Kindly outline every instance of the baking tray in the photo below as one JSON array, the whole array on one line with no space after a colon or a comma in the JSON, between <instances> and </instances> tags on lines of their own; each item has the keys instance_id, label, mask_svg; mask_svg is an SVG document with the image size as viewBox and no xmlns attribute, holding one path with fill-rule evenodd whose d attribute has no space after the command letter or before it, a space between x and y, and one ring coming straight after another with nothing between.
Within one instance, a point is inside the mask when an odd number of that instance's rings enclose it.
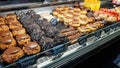
<instances>
[{"instance_id":1,"label":"baking tray","mask_svg":"<svg viewBox=\"0 0 120 68\"><path fill-rule=\"evenodd\" d=\"M32 64L36 62L36 60L42 56L44 54L53 55L57 55L61 52L62 52L66 50L68 45L70 45L70 42L68 42L58 45L57 46L47 50L34 55L29 56L25 56L20 59L14 63L7 65L3 65L1 62L1 67L8 68L22 68ZM25 12L29 10L34 10L37 14L44 13L51 13L53 9L54 10L56 7L57 6L71 6L74 4L62 4L60 5L50 6L35 8L33 8L22 10L19 11L24 11ZM100 35L101 31L106 29L108 27L104 28L103 28L97 31L86 35L79 38L79 44L83 46L83 47L86 46L87 42L86 44L87 38L88 37L89 37L93 35L97 36L98 38ZM0 13L0 16L4 16L9 13L14 13L18 11L9 11L7 12ZM111 24L111 29L113 27ZM109 31L108 29L107 31Z\"/></svg>"}]
</instances>

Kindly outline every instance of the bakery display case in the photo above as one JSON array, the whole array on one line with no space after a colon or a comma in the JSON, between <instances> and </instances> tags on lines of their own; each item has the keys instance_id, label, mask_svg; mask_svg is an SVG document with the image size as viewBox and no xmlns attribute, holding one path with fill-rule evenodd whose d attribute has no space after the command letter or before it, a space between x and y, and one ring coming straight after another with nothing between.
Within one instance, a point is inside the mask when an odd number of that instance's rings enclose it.
<instances>
[{"instance_id":1,"label":"bakery display case","mask_svg":"<svg viewBox=\"0 0 120 68\"><path fill-rule=\"evenodd\" d=\"M40 68L47 68L62 67L72 62L76 59L81 57L81 62L88 58L89 57L94 54L94 52L90 53L92 51L100 47L103 48L108 46L103 45L116 37L120 36L120 7L115 7L114 9L110 2L102 1L101 2L101 9L99 10L90 10L90 8L84 7L82 2L75 0L65 1L49 2L46 0L44 2L40 2L17 4L13 5L13 4L6 5L2 5L0 8L0 17L0 48L1 52L0 57L0 67L7 68L24 68L22 67L31 68L37 67Z\"/></svg>"}]
</instances>

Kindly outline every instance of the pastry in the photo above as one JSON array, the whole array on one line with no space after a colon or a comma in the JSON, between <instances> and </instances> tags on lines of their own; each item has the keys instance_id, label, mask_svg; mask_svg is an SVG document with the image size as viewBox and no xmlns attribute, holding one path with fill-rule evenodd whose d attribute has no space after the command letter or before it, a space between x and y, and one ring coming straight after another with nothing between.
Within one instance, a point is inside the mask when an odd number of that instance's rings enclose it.
<instances>
[{"instance_id":1,"label":"pastry","mask_svg":"<svg viewBox=\"0 0 120 68\"><path fill-rule=\"evenodd\" d=\"M26 34L26 32L24 28L20 27L15 27L17 28L12 29L13 36L15 36L19 34Z\"/></svg>"},{"instance_id":2,"label":"pastry","mask_svg":"<svg viewBox=\"0 0 120 68\"><path fill-rule=\"evenodd\" d=\"M61 30L61 33L69 32L70 31L74 31L76 29L72 28L69 28Z\"/></svg>"},{"instance_id":3,"label":"pastry","mask_svg":"<svg viewBox=\"0 0 120 68\"><path fill-rule=\"evenodd\" d=\"M19 35L15 35L17 36L15 37L17 42L20 47L23 47L24 44L30 41L31 41L30 36L27 34L17 34Z\"/></svg>"},{"instance_id":4,"label":"pastry","mask_svg":"<svg viewBox=\"0 0 120 68\"><path fill-rule=\"evenodd\" d=\"M9 27L11 30L16 28L19 27L21 28L23 26L19 23L21 22L14 22L10 24Z\"/></svg>"},{"instance_id":5,"label":"pastry","mask_svg":"<svg viewBox=\"0 0 120 68\"><path fill-rule=\"evenodd\" d=\"M24 54L23 50L18 47L11 47L7 49L3 52L2 57L4 61L8 63L12 63L16 61L20 58L24 56Z\"/></svg>"},{"instance_id":6,"label":"pastry","mask_svg":"<svg viewBox=\"0 0 120 68\"><path fill-rule=\"evenodd\" d=\"M87 27L90 29L92 30L90 31L94 31L98 29L98 26L96 24L90 23L88 25L87 23Z\"/></svg>"},{"instance_id":7,"label":"pastry","mask_svg":"<svg viewBox=\"0 0 120 68\"><path fill-rule=\"evenodd\" d=\"M81 35L78 31L77 33L67 37L69 38L67 39L71 40L78 39Z\"/></svg>"},{"instance_id":8,"label":"pastry","mask_svg":"<svg viewBox=\"0 0 120 68\"><path fill-rule=\"evenodd\" d=\"M39 53L41 51L41 47L35 42L28 42L24 44L23 49L24 53L26 53L28 55Z\"/></svg>"},{"instance_id":9,"label":"pastry","mask_svg":"<svg viewBox=\"0 0 120 68\"><path fill-rule=\"evenodd\" d=\"M0 16L0 24L6 24L4 22L4 18Z\"/></svg>"},{"instance_id":10,"label":"pastry","mask_svg":"<svg viewBox=\"0 0 120 68\"><path fill-rule=\"evenodd\" d=\"M15 39L14 39L9 36L4 36L6 37L0 38L0 49L5 50L7 48L16 46L16 43Z\"/></svg>"},{"instance_id":11,"label":"pastry","mask_svg":"<svg viewBox=\"0 0 120 68\"><path fill-rule=\"evenodd\" d=\"M12 13L11 14L7 14L6 18L16 18L17 17L16 14Z\"/></svg>"},{"instance_id":12,"label":"pastry","mask_svg":"<svg viewBox=\"0 0 120 68\"><path fill-rule=\"evenodd\" d=\"M73 30L75 31L72 31L61 33L67 36L70 36L75 34L79 32L78 30Z\"/></svg>"},{"instance_id":13,"label":"pastry","mask_svg":"<svg viewBox=\"0 0 120 68\"><path fill-rule=\"evenodd\" d=\"M11 47L16 46L16 42L13 37L11 32L7 30L8 31L0 31L0 48L3 50L9 47Z\"/></svg>"},{"instance_id":14,"label":"pastry","mask_svg":"<svg viewBox=\"0 0 120 68\"><path fill-rule=\"evenodd\" d=\"M93 23L99 27L97 28L101 28L105 25L101 22L103 21L97 21Z\"/></svg>"},{"instance_id":15,"label":"pastry","mask_svg":"<svg viewBox=\"0 0 120 68\"><path fill-rule=\"evenodd\" d=\"M9 30L9 27L8 26L4 24L0 24L0 31L4 31Z\"/></svg>"},{"instance_id":16,"label":"pastry","mask_svg":"<svg viewBox=\"0 0 120 68\"><path fill-rule=\"evenodd\" d=\"M8 26L9 25L12 23L17 21L17 19L12 17L7 17L5 18L5 22Z\"/></svg>"},{"instance_id":17,"label":"pastry","mask_svg":"<svg viewBox=\"0 0 120 68\"><path fill-rule=\"evenodd\" d=\"M71 8L69 6L65 6L64 5L63 10L69 10Z\"/></svg>"},{"instance_id":18,"label":"pastry","mask_svg":"<svg viewBox=\"0 0 120 68\"><path fill-rule=\"evenodd\" d=\"M78 30L82 33L88 33L92 31L86 26L81 26L77 28L79 29Z\"/></svg>"}]
</instances>

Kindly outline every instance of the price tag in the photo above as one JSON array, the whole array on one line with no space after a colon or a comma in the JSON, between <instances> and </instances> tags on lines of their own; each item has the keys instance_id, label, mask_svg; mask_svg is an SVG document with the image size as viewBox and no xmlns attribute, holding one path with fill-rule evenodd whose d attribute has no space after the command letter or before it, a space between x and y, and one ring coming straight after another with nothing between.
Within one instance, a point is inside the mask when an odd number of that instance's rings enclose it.
<instances>
[{"instance_id":1,"label":"price tag","mask_svg":"<svg viewBox=\"0 0 120 68\"><path fill-rule=\"evenodd\" d=\"M99 39L101 35L101 30L100 30L95 33L95 37Z\"/></svg>"},{"instance_id":2,"label":"price tag","mask_svg":"<svg viewBox=\"0 0 120 68\"><path fill-rule=\"evenodd\" d=\"M52 25L57 25L58 21L57 22L57 18L52 18L50 22Z\"/></svg>"},{"instance_id":3,"label":"price tag","mask_svg":"<svg viewBox=\"0 0 120 68\"><path fill-rule=\"evenodd\" d=\"M82 46L86 46L87 38L85 37L83 37L79 39L79 44Z\"/></svg>"},{"instance_id":4,"label":"price tag","mask_svg":"<svg viewBox=\"0 0 120 68\"><path fill-rule=\"evenodd\" d=\"M101 38L105 36L106 36L105 31L102 31L101 34L100 38L101 36Z\"/></svg>"},{"instance_id":5,"label":"price tag","mask_svg":"<svg viewBox=\"0 0 120 68\"><path fill-rule=\"evenodd\" d=\"M87 43L88 45L91 44L96 40L98 39L94 36L96 35L91 35L93 36L87 37Z\"/></svg>"}]
</instances>

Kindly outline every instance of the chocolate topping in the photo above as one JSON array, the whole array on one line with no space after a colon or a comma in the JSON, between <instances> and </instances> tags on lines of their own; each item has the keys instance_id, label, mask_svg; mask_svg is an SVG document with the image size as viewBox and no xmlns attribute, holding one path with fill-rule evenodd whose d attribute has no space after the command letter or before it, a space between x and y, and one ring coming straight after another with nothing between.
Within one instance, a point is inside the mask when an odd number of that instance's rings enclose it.
<instances>
[{"instance_id":1,"label":"chocolate topping","mask_svg":"<svg viewBox=\"0 0 120 68\"><path fill-rule=\"evenodd\" d=\"M8 31L0 31L0 36L6 36L10 35L10 32Z\"/></svg>"},{"instance_id":2,"label":"chocolate topping","mask_svg":"<svg viewBox=\"0 0 120 68\"><path fill-rule=\"evenodd\" d=\"M30 37L26 34L20 34L16 36L16 40L18 41L26 39L28 39Z\"/></svg>"},{"instance_id":3,"label":"chocolate topping","mask_svg":"<svg viewBox=\"0 0 120 68\"><path fill-rule=\"evenodd\" d=\"M3 43L8 44L12 42L12 38L9 36L4 36L6 37L0 38L0 42Z\"/></svg>"},{"instance_id":4,"label":"chocolate topping","mask_svg":"<svg viewBox=\"0 0 120 68\"><path fill-rule=\"evenodd\" d=\"M5 53L9 55L9 54L13 54L18 53L21 49L18 47L11 47L7 49L6 48Z\"/></svg>"},{"instance_id":5,"label":"chocolate topping","mask_svg":"<svg viewBox=\"0 0 120 68\"><path fill-rule=\"evenodd\" d=\"M38 46L39 45L35 42L27 42L29 43L25 44L25 47L29 48L27 49L32 49Z\"/></svg>"}]
</instances>

